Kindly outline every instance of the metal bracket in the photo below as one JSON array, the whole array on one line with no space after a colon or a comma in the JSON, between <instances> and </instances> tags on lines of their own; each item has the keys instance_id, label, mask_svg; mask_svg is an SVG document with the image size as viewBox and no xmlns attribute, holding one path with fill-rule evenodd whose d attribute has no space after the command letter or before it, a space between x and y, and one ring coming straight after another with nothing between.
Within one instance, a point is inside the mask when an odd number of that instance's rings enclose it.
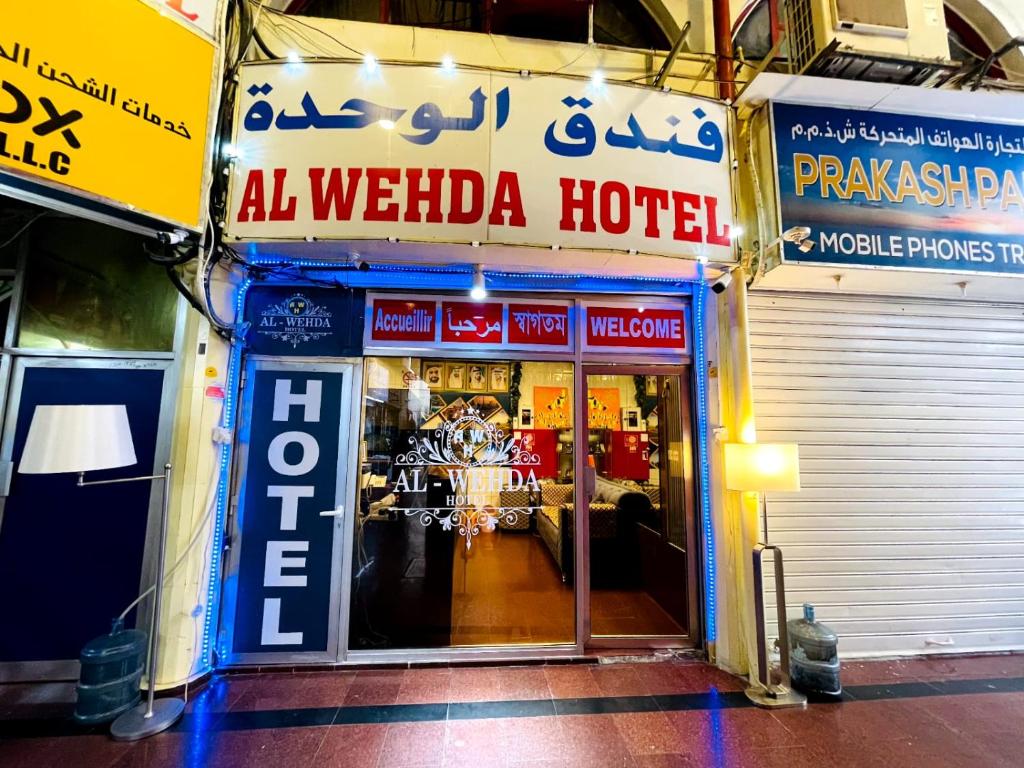
<instances>
[{"instance_id":1,"label":"metal bracket","mask_svg":"<svg viewBox=\"0 0 1024 768\"><path fill-rule=\"evenodd\" d=\"M805 707L808 699L803 694L792 690L791 686L788 632L786 610L783 557L781 549L773 545L759 543L753 550L754 591L758 662L758 684L746 689L747 698L759 706L770 708ZM763 585L763 553L770 550L773 554L776 600L776 607L779 632L778 642L780 654L781 682L777 684L771 682L771 670L764 623L765 617Z\"/></svg>"},{"instance_id":2,"label":"metal bracket","mask_svg":"<svg viewBox=\"0 0 1024 768\"><path fill-rule=\"evenodd\" d=\"M10 489L12 481L14 461L2 461L0 464L0 497L6 497L10 495Z\"/></svg>"}]
</instances>

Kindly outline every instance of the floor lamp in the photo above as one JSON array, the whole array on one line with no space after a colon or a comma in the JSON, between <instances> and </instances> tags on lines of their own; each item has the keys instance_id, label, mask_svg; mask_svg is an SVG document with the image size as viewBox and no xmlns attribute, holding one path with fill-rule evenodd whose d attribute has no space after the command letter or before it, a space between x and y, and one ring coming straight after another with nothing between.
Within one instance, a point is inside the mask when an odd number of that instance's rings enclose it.
<instances>
[{"instance_id":1,"label":"floor lamp","mask_svg":"<svg viewBox=\"0 0 1024 768\"><path fill-rule=\"evenodd\" d=\"M767 509L766 492L790 492L800 490L799 453L797 444L771 443L726 443L725 448L725 483L728 490L759 493L764 537L753 549L753 565L758 677L757 683L746 690L747 697L757 705L772 708L805 706L807 701L803 694L792 690L790 678L789 650L783 558L781 549L768 543ZM780 659L781 683L772 683L764 620L765 618L762 558L766 551L773 555Z\"/></svg>"},{"instance_id":2,"label":"floor lamp","mask_svg":"<svg viewBox=\"0 0 1024 768\"><path fill-rule=\"evenodd\" d=\"M131 466L137 462L125 405L41 405L36 407L18 470L26 474L78 473L78 487L142 481L163 481L161 517L157 554L157 566L150 627L148 677L148 693L146 701L121 714L111 725L111 735L116 740L133 741L161 732L175 723L182 714L185 704L181 698L155 698L158 647L171 476L171 464L165 464L163 474L85 482L84 472Z\"/></svg>"}]
</instances>

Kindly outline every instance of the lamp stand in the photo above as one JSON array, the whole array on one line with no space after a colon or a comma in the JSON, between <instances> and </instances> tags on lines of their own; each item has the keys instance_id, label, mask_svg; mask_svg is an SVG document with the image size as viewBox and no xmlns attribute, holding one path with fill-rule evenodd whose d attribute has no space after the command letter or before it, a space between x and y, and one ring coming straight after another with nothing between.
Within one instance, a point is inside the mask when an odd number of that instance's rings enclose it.
<instances>
[{"instance_id":1,"label":"lamp stand","mask_svg":"<svg viewBox=\"0 0 1024 768\"><path fill-rule=\"evenodd\" d=\"M83 473L79 473L77 486L82 487L148 480L163 480L161 523L158 543L157 566L152 603L149 644L148 685L147 700L120 715L112 724L110 733L113 739L119 741L135 741L163 731L172 726L181 717L186 704L181 698L165 698L155 701L159 633L165 562L165 554L172 468L170 463L164 465L164 473L157 475L85 482Z\"/></svg>"},{"instance_id":2,"label":"lamp stand","mask_svg":"<svg viewBox=\"0 0 1024 768\"><path fill-rule=\"evenodd\" d=\"M756 545L753 551L753 563L758 679L757 684L749 687L745 690L746 697L756 705L767 708L806 707L807 697L791 688L788 628L787 624L783 556L780 548L767 544L767 502L765 493L761 493L761 508L764 531L764 541ZM771 669L767 647L763 585L763 555L766 550L773 554L781 680L778 684L771 682Z\"/></svg>"}]
</instances>

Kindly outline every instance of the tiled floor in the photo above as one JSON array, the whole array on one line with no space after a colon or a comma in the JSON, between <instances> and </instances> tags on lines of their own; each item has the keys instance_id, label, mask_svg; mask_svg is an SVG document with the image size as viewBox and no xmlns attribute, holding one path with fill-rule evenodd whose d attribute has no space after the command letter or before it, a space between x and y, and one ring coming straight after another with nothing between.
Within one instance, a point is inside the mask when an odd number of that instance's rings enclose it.
<instances>
[{"instance_id":1,"label":"tiled floor","mask_svg":"<svg viewBox=\"0 0 1024 768\"><path fill-rule=\"evenodd\" d=\"M805 710L766 711L749 706L743 694L743 682L707 665L683 661L486 668L419 669L218 676L189 703L186 717L172 730L134 745L110 741L102 729L81 729L68 719L73 685L0 685L0 764L3 768L152 767L157 766L399 768L406 766L457 766L517 768L676 768L702 766L779 767L877 766L918 768L1024 766L1024 655L851 663L844 665L845 694L841 702L814 702Z\"/></svg>"}]
</instances>

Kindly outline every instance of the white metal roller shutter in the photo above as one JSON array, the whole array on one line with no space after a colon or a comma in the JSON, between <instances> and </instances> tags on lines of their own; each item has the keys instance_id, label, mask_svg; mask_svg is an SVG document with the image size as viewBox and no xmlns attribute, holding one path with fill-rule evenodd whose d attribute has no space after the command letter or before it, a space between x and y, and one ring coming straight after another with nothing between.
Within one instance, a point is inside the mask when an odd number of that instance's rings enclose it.
<instances>
[{"instance_id":1,"label":"white metal roller shutter","mask_svg":"<svg viewBox=\"0 0 1024 768\"><path fill-rule=\"evenodd\" d=\"M798 617L803 601L816 604L819 618L839 632L843 656L884 655L1024 648L1024 306L756 292L748 297L758 440L800 443L803 491L791 494L768 494L769 540L784 549L789 616ZM769 582L766 597L769 637L775 637L774 596Z\"/></svg>"}]
</instances>

